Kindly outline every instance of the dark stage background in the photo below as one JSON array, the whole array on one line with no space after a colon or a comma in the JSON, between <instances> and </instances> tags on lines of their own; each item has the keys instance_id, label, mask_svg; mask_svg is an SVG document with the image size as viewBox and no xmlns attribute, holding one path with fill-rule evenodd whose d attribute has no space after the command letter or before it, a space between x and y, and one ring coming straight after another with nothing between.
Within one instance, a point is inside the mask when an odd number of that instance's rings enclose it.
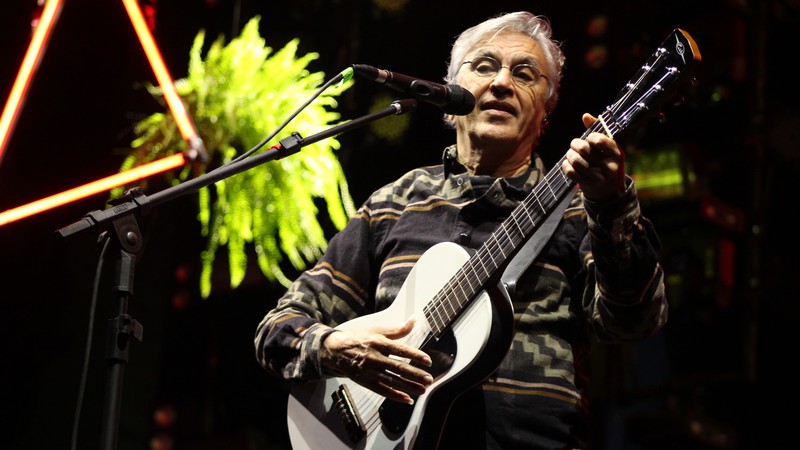
<instances>
[{"instance_id":1,"label":"dark stage background","mask_svg":"<svg viewBox=\"0 0 800 450\"><path fill-rule=\"evenodd\" d=\"M174 78L185 76L191 42L201 27L210 39L222 33L230 38L253 15L262 15L262 35L275 50L294 37L301 37L300 53L319 52L314 68L331 76L353 63L368 64L432 80L441 80L451 43L458 32L495 13L524 9L548 15L567 56L561 98L544 143L556 158L582 130L580 113L599 113L668 33L679 26L695 37L704 60L684 104L668 112L666 124L648 124L638 142L644 147L675 146L696 177L683 195L642 204L662 236L671 305L671 321L663 332L640 344L597 348L592 361L594 426L600 449L700 449L769 448L795 439L788 418L796 407L792 376L798 297L793 184L798 175L798 89L791 84L800 4L795 0L751 1L494 1L368 1L142 0L157 9L155 36ZM144 327L144 341L132 343L124 380L119 428L119 449L288 449L285 425L286 384L268 378L255 361L251 342L256 325L283 290L253 271L240 289L230 290L220 281L209 300L197 296L196 278L202 244L190 196L153 211L140 221L147 242L137 266L134 296L127 309ZM0 374L0 449L69 449L89 321L94 323L87 390L83 403L77 448L97 448L103 420L105 322L115 314L115 302L103 282L97 312L90 318L92 286L98 252L92 232L61 242L53 233L93 210L105 208L106 195L99 195L0 227ZM155 80L120 1L67 0L0 166L0 212L117 172L128 147L134 121L161 109L137 83ZM437 109L422 104L412 115L412 127L399 142L386 142L366 128L343 135L339 154L357 204L374 189L418 165L437 163L441 149L454 138L441 128ZM36 0L5 1L0 16L0 92L5 100L28 44ZM359 81L340 101L344 118L363 116L372 96L386 92ZM597 45L608 50L607 62L593 65L587 57ZM597 36L590 33L597 17L606 17L609 30Z\"/></svg>"}]
</instances>

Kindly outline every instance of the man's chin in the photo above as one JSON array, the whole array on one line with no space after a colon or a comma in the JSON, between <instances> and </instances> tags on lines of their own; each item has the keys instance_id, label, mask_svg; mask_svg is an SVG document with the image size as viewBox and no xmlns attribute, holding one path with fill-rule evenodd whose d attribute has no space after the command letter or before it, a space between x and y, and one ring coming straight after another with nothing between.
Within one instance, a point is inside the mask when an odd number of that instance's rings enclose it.
<instances>
[{"instance_id":1,"label":"man's chin","mask_svg":"<svg viewBox=\"0 0 800 450\"><path fill-rule=\"evenodd\" d=\"M519 131L515 128L498 126L496 125L491 125L481 129L480 129L476 135L481 141L486 143L505 144L518 142L520 139Z\"/></svg>"}]
</instances>

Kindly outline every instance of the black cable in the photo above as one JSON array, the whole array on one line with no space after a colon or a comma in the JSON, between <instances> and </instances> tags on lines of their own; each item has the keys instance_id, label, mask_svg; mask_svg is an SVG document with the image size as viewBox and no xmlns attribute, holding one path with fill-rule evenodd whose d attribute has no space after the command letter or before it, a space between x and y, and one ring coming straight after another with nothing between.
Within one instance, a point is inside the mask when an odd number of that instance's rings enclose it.
<instances>
[{"instance_id":1,"label":"black cable","mask_svg":"<svg viewBox=\"0 0 800 450\"><path fill-rule=\"evenodd\" d=\"M74 417L71 442L71 450L77 450L77 438L83 401L85 393L86 383L92 345L92 339L99 286L102 270L104 263L104 257L109 245L110 240L105 233L100 236L104 238L104 242L99 257L95 274L95 278L90 306L84 359Z\"/></svg>"},{"instance_id":2,"label":"black cable","mask_svg":"<svg viewBox=\"0 0 800 450\"><path fill-rule=\"evenodd\" d=\"M312 96L292 113L278 128L267 137L246 152L240 155L225 165L232 164L248 157L263 146L272 139L301 112L330 86L341 81L345 82L352 78L353 74L352 66L347 68L332 78L316 91L316 93Z\"/></svg>"}]
</instances>

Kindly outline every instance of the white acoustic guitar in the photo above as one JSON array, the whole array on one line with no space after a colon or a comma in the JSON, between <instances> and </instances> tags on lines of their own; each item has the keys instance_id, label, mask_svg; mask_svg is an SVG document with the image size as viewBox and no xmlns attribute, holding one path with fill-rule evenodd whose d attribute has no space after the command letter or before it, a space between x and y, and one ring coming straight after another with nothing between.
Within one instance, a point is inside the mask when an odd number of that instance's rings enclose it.
<instances>
[{"instance_id":1,"label":"white acoustic guitar","mask_svg":"<svg viewBox=\"0 0 800 450\"><path fill-rule=\"evenodd\" d=\"M508 350L514 332L512 304L500 278L505 267L575 184L559 170L563 157L473 256L455 243L439 243L424 253L413 268L392 305L385 310L349 321L336 328L343 330L389 324L398 324L415 316L415 329L401 340L430 354L435 364L429 369L435 381L411 406L388 400L347 378L327 378L317 382L292 385L288 403L288 427L292 445L296 450L375 449L436 449L452 402L461 394L486 378L497 368ZM633 127L654 114L688 77L690 67L701 59L697 45L688 33L676 28L622 90L613 104L597 116L599 120L586 131L584 138L592 131L614 136Z\"/></svg>"}]
</instances>

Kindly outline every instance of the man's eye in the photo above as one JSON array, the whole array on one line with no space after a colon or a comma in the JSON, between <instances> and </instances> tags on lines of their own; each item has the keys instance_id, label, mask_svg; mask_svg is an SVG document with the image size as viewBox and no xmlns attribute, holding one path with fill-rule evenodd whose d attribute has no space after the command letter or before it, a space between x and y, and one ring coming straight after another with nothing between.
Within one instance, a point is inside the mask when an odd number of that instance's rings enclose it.
<instances>
[{"instance_id":1,"label":"man's eye","mask_svg":"<svg viewBox=\"0 0 800 450\"><path fill-rule=\"evenodd\" d=\"M514 71L514 77L522 81L531 82L535 81L537 77L536 72L530 67L517 66Z\"/></svg>"},{"instance_id":2,"label":"man's eye","mask_svg":"<svg viewBox=\"0 0 800 450\"><path fill-rule=\"evenodd\" d=\"M490 74L496 72L495 66L488 61L479 61L475 63L474 68L475 71L482 74Z\"/></svg>"}]
</instances>

